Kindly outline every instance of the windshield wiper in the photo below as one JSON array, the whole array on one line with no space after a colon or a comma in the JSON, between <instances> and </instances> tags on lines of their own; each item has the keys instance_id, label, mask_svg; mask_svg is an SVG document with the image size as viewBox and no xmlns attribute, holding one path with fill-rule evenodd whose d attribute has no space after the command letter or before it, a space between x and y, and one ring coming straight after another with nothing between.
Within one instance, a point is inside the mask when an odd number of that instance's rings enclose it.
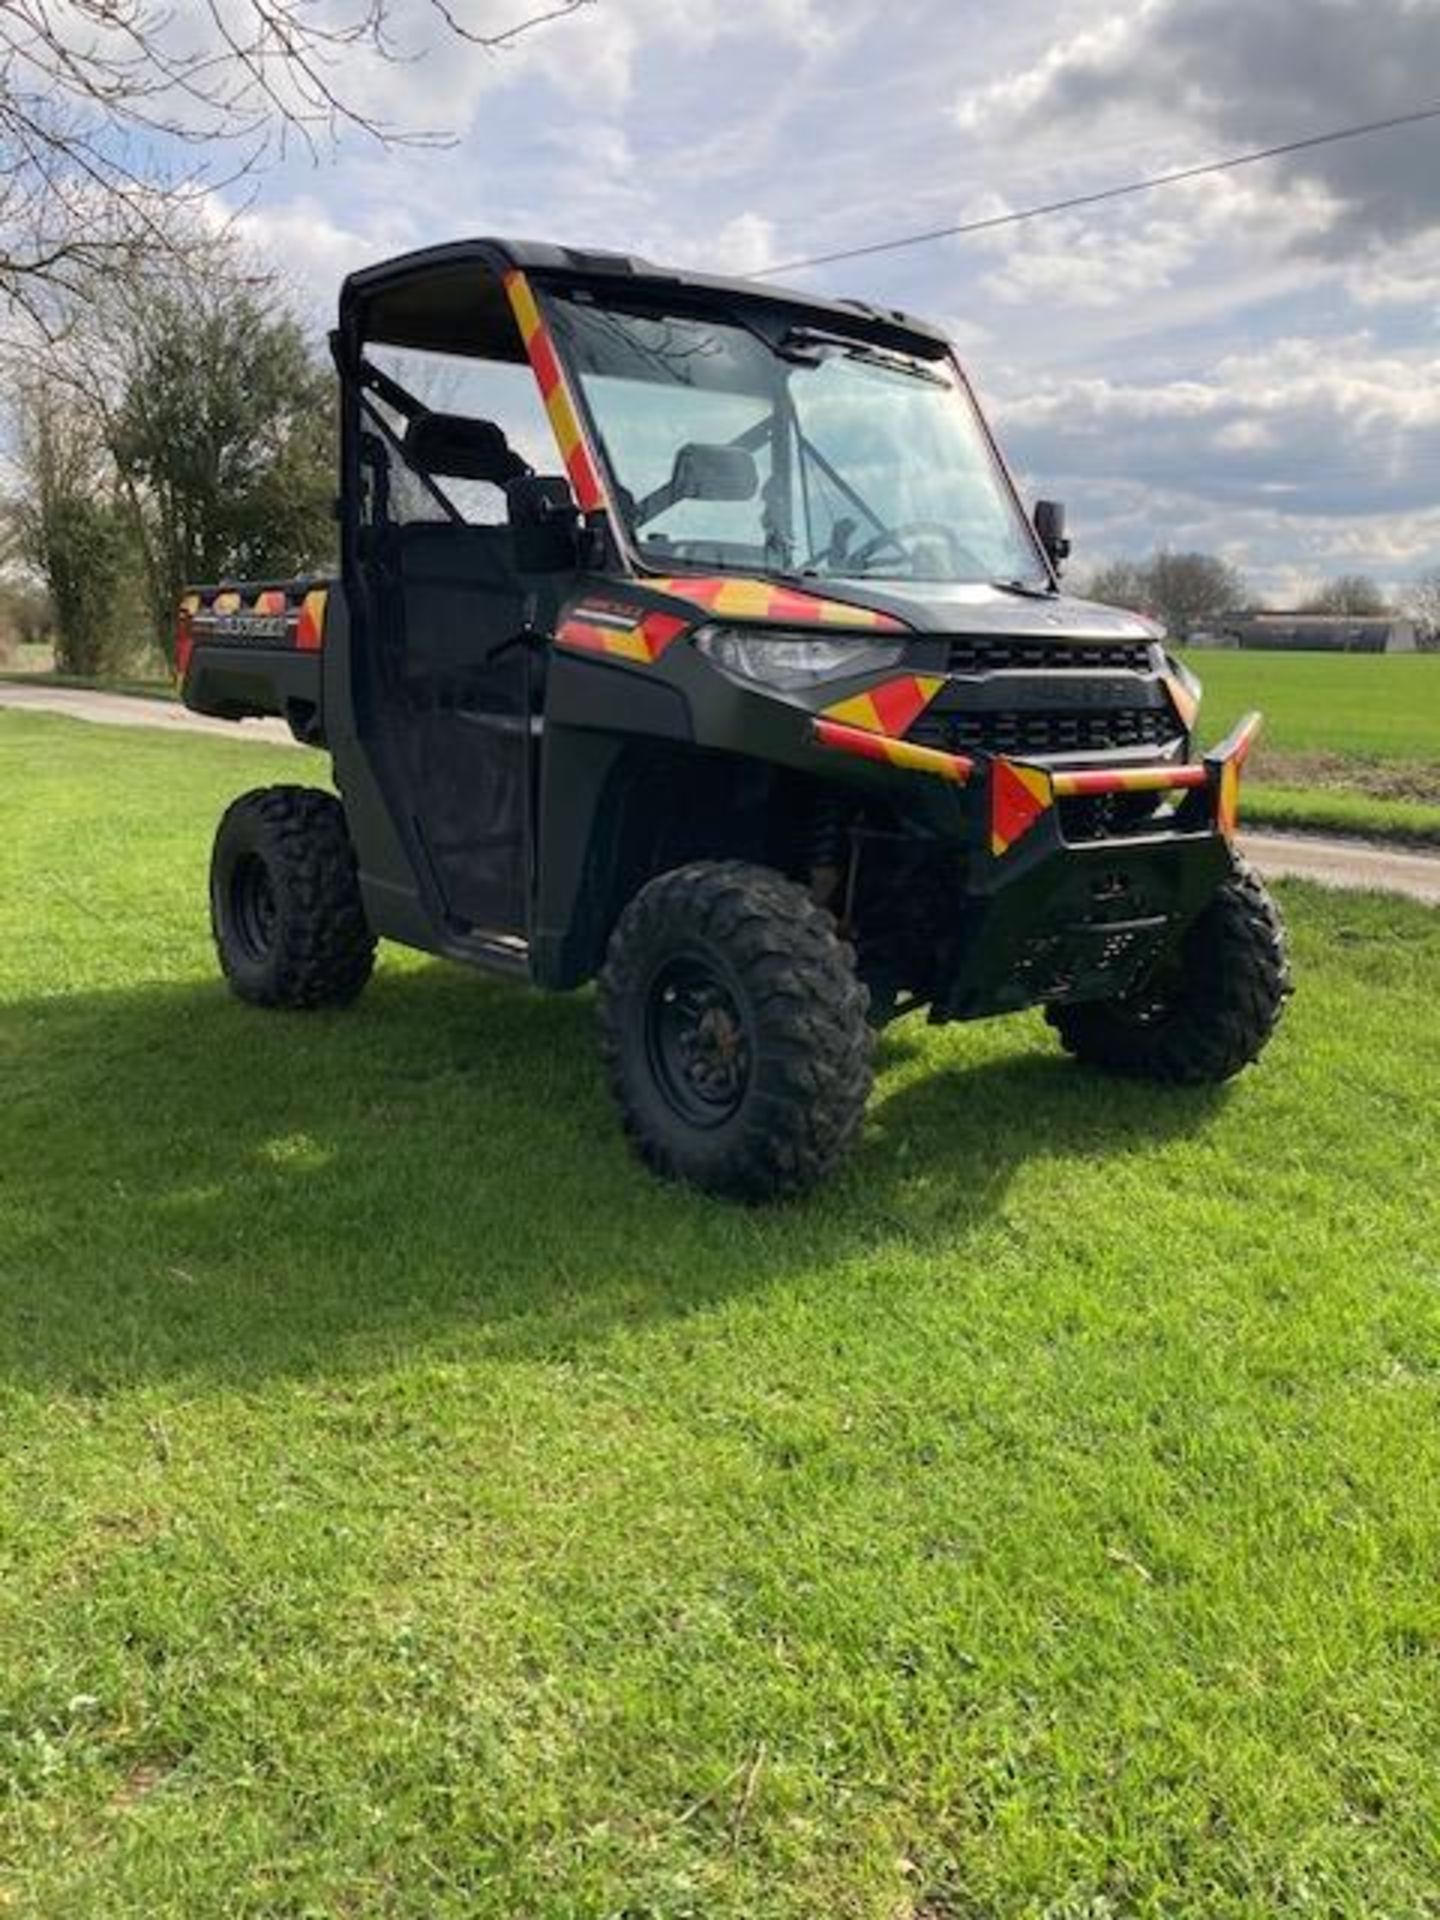
<instances>
[{"instance_id":1,"label":"windshield wiper","mask_svg":"<svg viewBox=\"0 0 1440 1920\"><path fill-rule=\"evenodd\" d=\"M1058 589L1053 583L1047 582L1028 581L1017 578L990 579L987 584L998 590L1030 598L1052 598L1058 593Z\"/></svg>"},{"instance_id":2,"label":"windshield wiper","mask_svg":"<svg viewBox=\"0 0 1440 1920\"><path fill-rule=\"evenodd\" d=\"M791 327L783 333L776 344L776 351L784 358L796 364L816 366L825 352L842 353L847 357L943 388L950 384L946 377L912 358L851 337L803 327Z\"/></svg>"}]
</instances>

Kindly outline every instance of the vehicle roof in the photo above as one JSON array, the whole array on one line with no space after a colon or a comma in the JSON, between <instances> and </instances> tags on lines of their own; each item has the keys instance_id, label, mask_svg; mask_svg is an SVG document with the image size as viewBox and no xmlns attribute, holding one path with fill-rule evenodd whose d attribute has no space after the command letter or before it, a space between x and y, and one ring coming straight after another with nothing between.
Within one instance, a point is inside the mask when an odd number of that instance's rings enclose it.
<instances>
[{"instance_id":1,"label":"vehicle roof","mask_svg":"<svg viewBox=\"0 0 1440 1920\"><path fill-rule=\"evenodd\" d=\"M551 243L489 237L458 240L406 253L354 272L343 283L340 299L341 322L357 324L368 337L399 345L507 359L524 358L498 277L517 267L535 280L589 287L600 295L624 291L682 298L689 305L763 302L830 329L863 334L898 349L933 354L946 345L946 335L930 324L896 310L779 287L768 282L718 276L659 266L641 257ZM475 269L488 269L491 281L476 294Z\"/></svg>"}]
</instances>

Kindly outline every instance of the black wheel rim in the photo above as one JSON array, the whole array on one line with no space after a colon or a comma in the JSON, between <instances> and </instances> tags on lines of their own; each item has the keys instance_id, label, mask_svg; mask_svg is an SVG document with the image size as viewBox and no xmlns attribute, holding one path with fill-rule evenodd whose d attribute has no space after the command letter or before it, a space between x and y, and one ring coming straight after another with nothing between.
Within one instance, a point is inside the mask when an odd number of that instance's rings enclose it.
<instances>
[{"instance_id":1,"label":"black wheel rim","mask_svg":"<svg viewBox=\"0 0 1440 1920\"><path fill-rule=\"evenodd\" d=\"M741 999L725 972L704 955L688 954L670 957L653 974L645 997L645 1037L647 1058L653 1080L673 1112L693 1127L720 1127L739 1110L749 1085L752 1057L750 1025Z\"/></svg>"},{"instance_id":2,"label":"black wheel rim","mask_svg":"<svg viewBox=\"0 0 1440 1920\"><path fill-rule=\"evenodd\" d=\"M237 858L231 873L228 891L231 923L236 940L249 958L259 961L269 957L274 945L278 918L276 895L268 867L259 854L247 853Z\"/></svg>"},{"instance_id":3,"label":"black wheel rim","mask_svg":"<svg viewBox=\"0 0 1440 1920\"><path fill-rule=\"evenodd\" d=\"M1127 998L1115 1003L1116 1009L1131 1027L1148 1030L1163 1026L1184 1006L1186 983L1181 954L1171 953L1161 961L1148 978Z\"/></svg>"}]
</instances>

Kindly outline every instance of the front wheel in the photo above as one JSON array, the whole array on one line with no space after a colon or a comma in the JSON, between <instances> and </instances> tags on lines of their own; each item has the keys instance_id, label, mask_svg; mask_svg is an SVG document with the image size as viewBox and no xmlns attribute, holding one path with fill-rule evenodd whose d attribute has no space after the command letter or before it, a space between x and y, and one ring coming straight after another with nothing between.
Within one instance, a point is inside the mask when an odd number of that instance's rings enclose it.
<instances>
[{"instance_id":1,"label":"front wheel","mask_svg":"<svg viewBox=\"0 0 1440 1920\"><path fill-rule=\"evenodd\" d=\"M231 990L245 1001L268 1007L314 1008L347 1004L362 990L373 968L375 939L366 919L343 808L333 795L299 786L276 786L244 793L227 810L216 833L210 873L211 923L218 955Z\"/></svg>"},{"instance_id":2,"label":"front wheel","mask_svg":"<svg viewBox=\"0 0 1440 1920\"><path fill-rule=\"evenodd\" d=\"M652 1170L717 1194L754 1201L800 1192L818 1183L836 1165L858 1129L871 1082L867 995L832 919L799 887L769 869L738 862L697 862L657 877L629 903L614 930L598 988L602 1053L628 1137Z\"/></svg>"},{"instance_id":3,"label":"front wheel","mask_svg":"<svg viewBox=\"0 0 1440 1920\"><path fill-rule=\"evenodd\" d=\"M1275 1029L1291 987L1284 926L1278 908L1254 869L1237 855L1231 873L1184 935L1178 949L1134 995L1122 1000L1048 1006L1045 1014L1066 1049L1085 1064L1174 1084L1214 1084L1230 1078L1257 1058Z\"/></svg>"}]
</instances>

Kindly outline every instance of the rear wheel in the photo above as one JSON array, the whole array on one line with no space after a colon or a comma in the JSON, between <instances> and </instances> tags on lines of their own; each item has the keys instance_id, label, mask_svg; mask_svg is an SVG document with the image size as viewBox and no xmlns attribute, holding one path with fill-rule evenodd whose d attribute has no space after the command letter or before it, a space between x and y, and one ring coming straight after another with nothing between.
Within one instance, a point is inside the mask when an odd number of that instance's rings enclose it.
<instances>
[{"instance_id":1,"label":"rear wheel","mask_svg":"<svg viewBox=\"0 0 1440 1920\"><path fill-rule=\"evenodd\" d=\"M817 1184L837 1164L858 1128L871 1081L867 996L832 919L802 889L770 870L738 862L700 862L652 880L625 909L615 930L598 987L602 1050L627 1135L652 1170L720 1194L754 1201L795 1193Z\"/></svg>"},{"instance_id":2,"label":"rear wheel","mask_svg":"<svg viewBox=\"0 0 1440 1920\"><path fill-rule=\"evenodd\" d=\"M362 990L373 968L375 941L366 920L343 808L331 794L294 786L277 786L245 793L228 808L216 833L210 873L211 924L221 965L231 989L241 998L263 1006L306 1008L347 1004Z\"/></svg>"},{"instance_id":3,"label":"rear wheel","mask_svg":"<svg viewBox=\"0 0 1440 1920\"><path fill-rule=\"evenodd\" d=\"M1083 1062L1114 1071L1177 1084L1217 1083L1230 1078L1258 1057L1278 1022L1291 986L1284 926L1278 909L1253 867L1236 856L1232 872L1188 930L1176 952L1136 994L1124 1000L1049 1006L1045 1015L1058 1032L1062 1045Z\"/></svg>"}]
</instances>

